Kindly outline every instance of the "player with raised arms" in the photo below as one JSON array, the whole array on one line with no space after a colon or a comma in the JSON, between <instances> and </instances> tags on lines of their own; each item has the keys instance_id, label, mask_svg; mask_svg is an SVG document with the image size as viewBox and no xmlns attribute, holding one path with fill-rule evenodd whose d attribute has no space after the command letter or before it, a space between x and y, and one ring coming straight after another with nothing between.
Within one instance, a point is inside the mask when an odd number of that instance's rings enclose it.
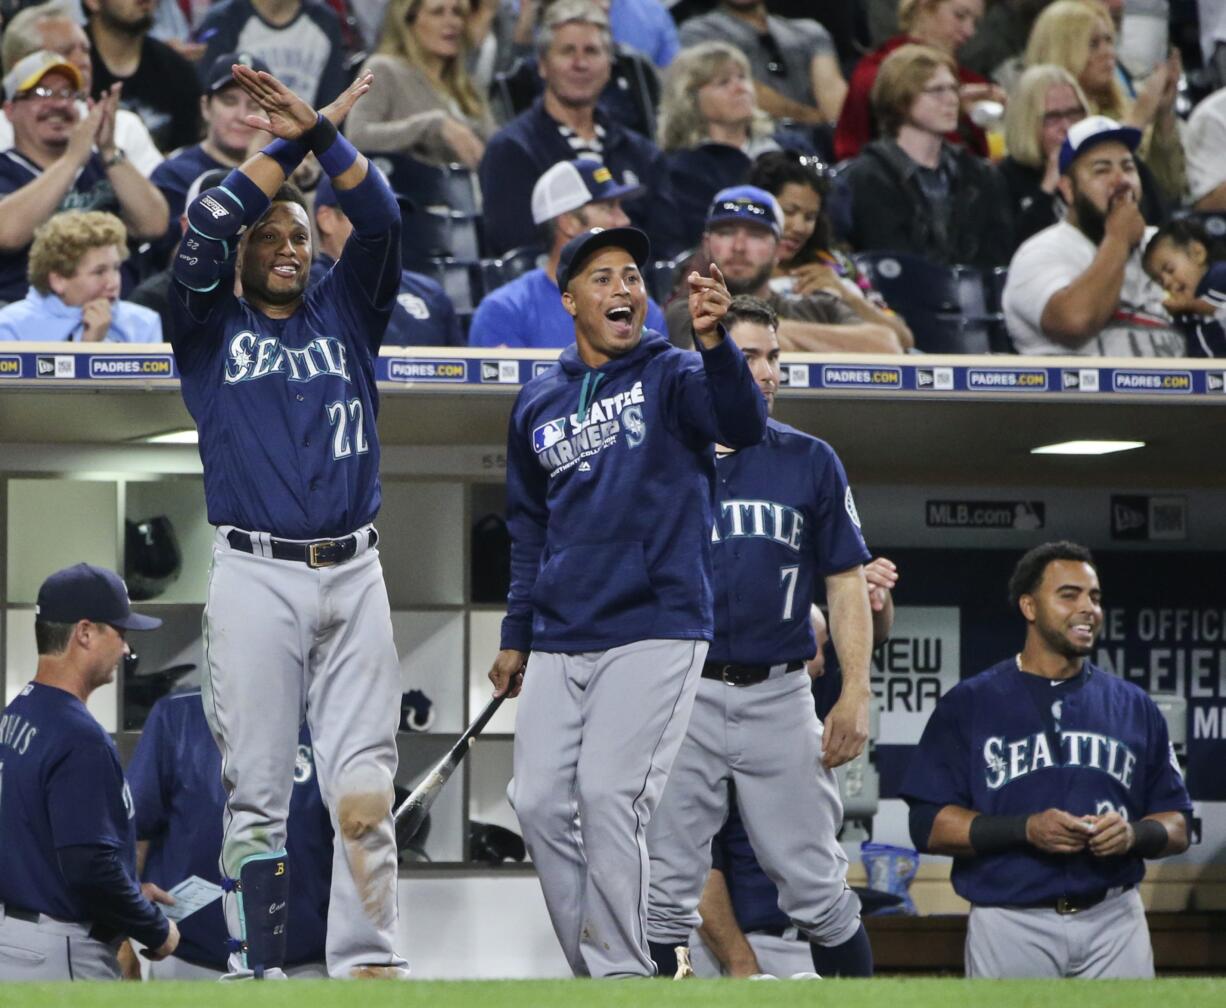
<instances>
[{"instance_id":1,"label":"player with raised arms","mask_svg":"<svg viewBox=\"0 0 1226 1008\"><path fill-rule=\"evenodd\" d=\"M395 951L397 857L391 812L400 685L387 596L372 523L380 503L374 362L400 285L400 219L395 199L381 175L336 130L371 83L368 73L318 114L270 74L235 65L233 78L265 112L246 121L278 138L186 208L190 227L175 256L171 306L184 400L198 426L209 522L217 527L205 611L204 706L221 755L227 800L221 858L232 977L283 976L290 870L285 837L300 720L305 713L312 734L319 782L336 833L326 951L332 977L402 977L406 963ZM307 290L313 247L303 196L285 182L309 150L316 155L354 229L339 260L324 279ZM242 297L233 293L236 245Z\"/></svg>"}]
</instances>

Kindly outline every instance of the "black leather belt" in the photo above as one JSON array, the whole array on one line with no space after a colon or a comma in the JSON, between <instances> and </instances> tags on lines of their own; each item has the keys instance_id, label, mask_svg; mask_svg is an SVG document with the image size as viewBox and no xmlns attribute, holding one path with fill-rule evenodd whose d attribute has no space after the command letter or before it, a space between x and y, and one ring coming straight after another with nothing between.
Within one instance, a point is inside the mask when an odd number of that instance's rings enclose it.
<instances>
[{"instance_id":1,"label":"black leather belt","mask_svg":"<svg viewBox=\"0 0 1226 1008\"><path fill-rule=\"evenodd\" d=\"M1124 886L1101 890L1086 894L1060 896L1054 900L1050 900L1022 905L1025 909L1041 908L1046 909L1052 909L1060 915L1071 915L1091 908L1100 904L1110 896L1117 895L1130 890L1135 887L1130 884Z\"/></svg>"},{"instance_id":2,"label":"black leather belt","mask_svg":"<svg viewBox=\"0 0 1226 1008\"><path fill-rule=\"evenodd\" d=\"M758 684L769 678L773 666L765 665L748 665L707 661L703 666L702 677L723 682L728 685L741 687ZM804 662L797 661L786 664L785 674L802 669Z\"/></svg>"},{"instance_id":3,"label":"black leather belt","mask_svg":"<svg viewBox=\"0 0 1226 1008\"><path fill-rule=\"evenodd\" d=\"M271 553L274 559L301 562L312 568L321 568L335 565L351 559L358 552L361 536L369 535L369 547L374 547L378 541L378 533L373 528L367 533L358 533L335 539L329 539L307 542L270 538ZM226 536L231 547L240 551L253 554L263 551L256 548L257 538L239 529L232 529Z\"/></svg>"}]
</instances>

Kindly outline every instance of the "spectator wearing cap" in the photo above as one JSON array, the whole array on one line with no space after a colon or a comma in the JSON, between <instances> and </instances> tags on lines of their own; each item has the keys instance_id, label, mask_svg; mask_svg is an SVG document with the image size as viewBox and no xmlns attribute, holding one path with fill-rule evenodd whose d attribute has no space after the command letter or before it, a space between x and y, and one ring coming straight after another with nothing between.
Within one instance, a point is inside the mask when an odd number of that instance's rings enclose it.
<instances>
[{"instance_id":1,"label":"spectator wearing cap","mask_svg":"<svg viewBox=\"0 0 1226 1008\"><path fill-rule=\"evenodd\" d=\"M532 213L544 245L549 251L543 265L486 294L477 309L470 328L469 341L472 346L504 347L564 348L574 341L574 323L562 304L557 275L559 257L564 246L577 235L594 228L623 227L629 222L621 201L641 194L641 187L618 183L606 166L586 158L554 164L537 182L532 192ZM665 329L665 317L657 304L648 297L645 327L662 333Z\"/></svg>"},{"instance_id":2,"label":"spectator wearing cap","mask_svg":"<svg viewBox=\"0 0 1226 1008\"><path fill-rule=\"evenodd\" d=\"M142 891L135 870L135 827L130 793L115 743L85 705L94 691L114 681L119 663L130 653L126 634L160 627L162 620L133 613L125 586L114 572L82 563L50 575L39 588L33 628L38 657L36 674L3 710L0 757L3 768L3 800L0 804L0 848L4 853L4 871L0 873L0 981L119 980L120 970L116 952L121 938L130 935L146 945L145 957L157 961L172 953L178 944L178 928L155 904L174 901L156 886Z\"/></svg>"},{"instance_id":3,"label":"spectator wearing cap","mask_svg":"<svg viewBox=\"0 0 1226 1008\"><path fill-rule=\"evenodd\" d=\"M769 303L779 316L778 340L784 351L902 353L903 347L898 334L887 325L865 322L838 296L824 289L802 295L774 293L769 284L778 263L785 216L775 197L761 188L746 185L727 188L717 193L708 211L702 243L696 262L716 264L731 295L751 294ZM669 305L665 313L671 342L684 348L693 344L686 299L677 297Z\"/></svg>"},{"instance_id":4,"label":"spectator wearing cap","mask_svg":"<svg viewBox=\"0 0 1226 1008\"><path fill-rule=\"evenodd\" d=\"M253 140L257 135L268 136L245 123L248 115L263 115L262 109L235 83L231 69L237 63L262 71L268 71L268 64L249 53L230 52L217 57L211 68L199 106L206 130L203 141L181 148L165 160L150 178L166 198L171 220L166 238L160 243L156 254L159 265L166 260L180 236L179 217L186 205L185 196L193 181L205 172L215 169L237 167L247 156Z\"/></svg>"},{"instance_id":5,"label":"spectator wearing cap","mask_svg":"<svg viewBox=\"0 0 1226 1008\"><path fill-rule=\"evenodd\" d=\"M391 0L387 7L377 50L366 62L359 74L370 72L375 75L369 91L348 116L346 133L353 144L362 150L406 154L428 163L441 164L460 162L475 170L495 125L485 101L471 80L466 66L467 46L466 26L471 16L467 0Z\"/></svg>"},{"instance_id":6,"label":"spectator wearing cap","mask_svg":"<svg viewBox=\"0 0 1226 1008\"><path fill-rule=\"evenodd\" d=\"M535 228L531 211L531 194L537 180L554 164L584 156L601 162L627 185L642 187L642 194L626 202L625 210L632 223L649 234L655 254L665 259L681 251L683 241L676 230L676 218L665 158L650 140L616 123L597 108L597 101L610 75L612 44L607 15L589 0L558 0L547 12L537 39L538 68L546 88L542 96L489 140L479 171L484 201L484 231L487 250L495 254L535 243Z\"/></svg>"},{"instance_id":7,"label":"spectator wearing cap","mask_svg":"<svg viewBox=\"0 0 1226 1008\"><path fill-rule=\"evenodd\" d=\"M1021 245L1011 261L1003 301L1007 327L1018 353L1130 356L1183 356L1186 342L1163 307L1164 291L1144 271L1141 252L1153 228L1148 228L1140 209L1141 187L1135 156L1142 132L1103 116L1091 116L1070 127L1061 147L1059 193L1068 206L1066 219L1045 229Z\"/></svg>"},{"instance_id":8,"label":"spectator wearing cap","mask_svg":"<svg viewBox=\"0 0 1226 1008\"><path fill-rule=\"evenodd\" d=\"M67 14L61 4L53 1L22 9L5 25L1 54L4 73L8 73L20 59L41 49L58 54L77 68L83 80L82 92L91 93L93 71L89 38L79 23ZM115 143L142 175L148 177L164 158L138 115L122 106L117 112L115 122ZM4 113L0 110L0 150L8 149L13 143L12 129ZM82 117L89 111L83 99L78 104L78 115Z\"/></svg>"},{"instance_id":9,"label":"spectator wearing cap","mask_svg":"<svg viewBox=\"0 0 1226 1008\"><path fill-rule=\"evenodd\" d=\"M436 281L422 274L402 269L400 288L383 341L383 345L459 346L465 343L464 335L450 299ZM314 194L314 216L319 238L318 250L311 267L310 282L315 283L322 279L342 255L346 243L353 230L353 225L338 203L334 187L327 176L322 176Z\"/></svg>"},{"instance_id":10,"label":"spectator wearing cap","mask_svg":"<svg viewBox=\"0 0 1226 1008\"><path fill-rule=\"evenodd\" d=\"M200 135L199 100L201 90L192 66L169 46L148 34L153 22L153 7L136 0L81 0L88 15L87 30L92 45L91 54L93 69L91 94L95 97L107 92L116 83L122 84L122 105L142 118L162 153L167 153L196 142Z\"/></svg>"},{"instance_id":11,"label":"spectator wearing cap","mask_svg":"<svg viewBox=\"0 0 1226 1008\"><path fill-rule=\"evenodd\" d=\"M873 107L882 137L866 146L838 178L835 219L846 222L846 238L855 250L884 250L915 255L936 263L992 267L1005 264L1012 250L1010 217L1005 187L991 166L964 147L949 143L945 136L956 128L960 107L960 87L953 59L934 47L906 45L894 50L881 64L872 89Z\"/></svg>"},{"instance_id":12,"label":"spectator wearing cap","mask_svg":"<svg viewBox=\"0 0 1226 1008\"><path fill-rule=\"evenodd\" d=\"M0 340L154 343L162 341L161 323L155 312L120 299L120 264L127 255L126 232L122 222L112 214L96 211L70 211L54 216L37 230L29 251L28 272L30 285L25 298L0 308Z\"/></svg>"},{"instance_id":13,"label":"spectator wearing cap","mask_svg":"<svg viewBox=\"0 0 1226 1008\"><path fill-rule=\"evenodd\" d=\"M204 57L198 64L202 73L210 70L219 55L233 51L250 51L266 62L277 79L316 109L328 104L342 92L351 79L344 66L345 57L340 20L329 4L320 0L225 0L214 4L200 24L196 35L208 41Z\"/></svg>"},{"instance_id":14,"label":"spectator wearing cap","mask_svg":"<svg viewBox=\"0 0 1226 1008\"><path fill-rule=\"evenodd\" d=\"M84 81L76 66L54 53L41 50L20 60L4 78L6 114L14 130L14 147L0 153L0 303L19 299L25 294L28 249L36 227L58 211L71 209L112 211L122 218L131 237L143 241L163 235L167 222L166 202L156 188L129 162L115 142L115 118L118 107L117 88L107 92L83 117L77 107Z\"/></svg>"}]
</instances>

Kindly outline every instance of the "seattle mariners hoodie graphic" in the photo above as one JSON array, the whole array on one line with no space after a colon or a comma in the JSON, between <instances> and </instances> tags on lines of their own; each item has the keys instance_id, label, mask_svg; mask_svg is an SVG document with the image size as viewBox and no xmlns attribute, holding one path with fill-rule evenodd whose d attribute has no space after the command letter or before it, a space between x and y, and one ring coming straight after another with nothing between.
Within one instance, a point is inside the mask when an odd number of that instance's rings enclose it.
<instances>
[{"instance_id":1,"label":"seattle mariners hoodie graphic","mask_svg":"<svg viewBox=\"0 0 1226 1008\"><path fill-rule=\"evenodd\" d=\"M636 349L595 369L588 368L572 344L554 367L522 388L510 421L507 456L508 523L512 537L512 577L501 647L567 653L603 650L642 639L712 639L712 602L710 541L714 471L712 442L743 448L760 442L765 430L766 407L739 349L730 339L700 353L677 350L662 336L648 329Z\"/></svg>"}]
</instances>

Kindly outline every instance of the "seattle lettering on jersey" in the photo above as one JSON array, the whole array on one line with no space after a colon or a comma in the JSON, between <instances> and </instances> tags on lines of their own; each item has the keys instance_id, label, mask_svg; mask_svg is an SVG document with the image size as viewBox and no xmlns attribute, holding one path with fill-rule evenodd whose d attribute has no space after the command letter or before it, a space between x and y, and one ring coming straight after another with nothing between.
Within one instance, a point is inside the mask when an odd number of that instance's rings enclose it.
<instances>
[{"instance_id":1,"label":"seattle lettering on jersey","mask_svg":"<svg viewBox=\"0 0 1226 1008\"><path fill-rule=\"evenodd\" d=\"M643 441L645 429L641 406L645 402L642 382L638 381L628 390L592 402L586 416L582 418L576 413L539 424L532 432L533 448L541 464L553 477L616 443L624 431L626 447L635 447Z\"/></svg>"},{"instance_id":2,"label":"seattle lettering on jersey","mask_svg":"<svg viewBox=\"0 0 1226 1008\"><path fill-rule=\"evenodd\" d=\"M724 539L739 538L765 538L786 546L794 552L800 552L805 516L799 511L786 505L764 500L727 500L720 503L720 512L712 527L712 542L717 543Z\"/></svg>"},{"instance_id":3,"label":"seattle lettering on jersey","mask_svg":"<svg viewBox=\"0 0 1226 1008\"><path fill-rule=\"evenodd\" d=\"M318 337L302 348L284 347L276 337L261 337L250 331L246 330L234 335L229 344L225 381L230 384L262 378L277 373L285 373L289 381L306 382L323 375L334 375L350 381L346 349L342 341L329 337Z\"/></svg>"},{"instance_id":4,"label":"seattle lettering on jersey","mask_svg":"<svg viewBox=\"0 0 1226 1008\"><path fill-rule=\"evenodd\" d=\"M0 717L0 746L7 747L19 755L23 755L28 751L30 744L38 733L38 728L32 725L23 718L15 714L6 713Z\"/></svg>"},{"instance_id":5,"label":"seattle lettering on jersey","mask_svg":"<svg viewBox=\"0 0 1226 1008\"><path fill-rule=\"evenodd\" d=\"M989 736L984 743L985 783L990 790L997 790L1011 782L1034 772L1060 765L1066 767L1083 767L1106 773L1126 788L1131 786L1137 758L1130 748L1119 740L1097 732L1068 730L1058 732L1063 759L1059 764L1053 756L1047 735L1041 732L1027 737L1008 741L1000 736Z\"/></svg>"}]
</instances>

